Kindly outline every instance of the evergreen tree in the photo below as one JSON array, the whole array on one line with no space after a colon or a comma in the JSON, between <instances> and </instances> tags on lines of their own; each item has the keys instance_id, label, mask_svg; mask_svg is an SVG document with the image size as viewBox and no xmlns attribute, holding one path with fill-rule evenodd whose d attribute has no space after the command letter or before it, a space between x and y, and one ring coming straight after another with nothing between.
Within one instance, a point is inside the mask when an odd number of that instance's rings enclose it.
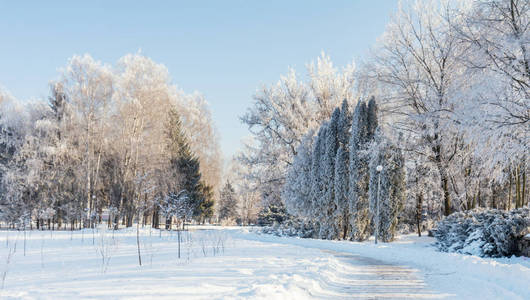
<instances>
[{"instance_id":1,"label":"evergreen tree","mask_svg":"<svg viewBox=\"0 0 530 300\"><path fill-rule=\"evenodd\" d=\"M374 150L374 154L370 163L370 209L373 219L375 230L378 230L378 238L384 242L389 242L393 240L395 234L398 221L398 217L404 207L405 195L405 182L404 159L401 150L397 147L389 142L385 137L377 135L378 143ZM382 172L377 171L377 166L382 166ZM379 202L379 207L377 210L377 202Z\"/></svg>"},{"instance_id":2,"label":"evergreen tree","mask_svg":"<svg viewBox=\"0 0 530 300\"><path fill-rule=\"evenodd\" d=\"M259 226L267 225L271 225L275 223L281 223L287 219L288 215L285 206L281 202L276 204L275 203L271 203L263 208L258 215L258 219L257 221Z\"/></svg>"},{"instance_id":3,"label":"evergreen tree","mask_svg":"<svg viewBox=\"0 0 530 300\"><path fill-rule=\"evenodd\" d=\"M335 179L334 177L335 200L336 212L334 218L335 226L339 229L338 238L346 239L349 228L349 211L348 196L349 192L348 177L348 153L342 145L337 152L335 163Z\"/></svg>"},{"instance_id":4,"label":"evergreen tree","mask_svg":"<svg viewBox=\"0 0 530 300\"><path fill-rule=\"evenodd\" d=\"M179 190L173 191L174 194L178 194L183 190L187 192L189 202L193 210L193 217L201 217L203 208L202 202L206 201L204 193L207 192L201 181L201 177L199 161L195 155L191 152L187 138L182 130L182 126L179 115L174 107L169 112L169 122L167 130L168 145L170 156L170 163L171 167L174 171L175 178L180 179L177 185Z\"/></svg>"},{"instance_id":5,"label":"evergreen tree","mask_svg":"<svg viewBox=\"0 0 530 300\"><path fill-rule=\"evenodd\" d=\"M49 105L53 113L53 117L59 122L63 119L65 113L66 105L66 96L64 92L62 90L62 86L58 83L53 85L52 84L51 91L52 95L49 98Z\"/></svg>"},{"instance_id":6,"label":"evergreen tree","mask_svg":"<svg viewBox=\"0 0 530 300\"><path fill-rule=\"evenodd\" d=\"M237 206L238 200L234 189L232 185L228 179L220 193L219 202L219 219L223 220L232 218L234 221L237 216Z\"/></svg>"},{"instance_id":7,"label":"evergreen tree","mask_svg":"<svg viewBox=\"0 0 530 300\"><path fill-rule=\"evenodd\" d=\"M311 180L311 192L310 196L311 208L311 216L316 217L315 224L315 232L319 232L319 229L322 224L321 214L322 210L322 201L325 191L322 179L323 168L322 163L322 158L324 157L325 147L325 140L327 128L327 123L325 123L320 127L313 149L313 155L311 173L312 173Z\"/></svg>"},{"instance_id":8,"label":"evergreen tree","mask_svg":"<svg viewBox=\"0 0 530 300\"><path fill-rule=\"evenodd\" d=\"M340 113L338 129L338 136L339 144L343 146L347 149L347 146L349 142L351 125L352 121L352 115L350 111L348 101L344 99L341 106Z\"/></svg>"},{"instance_id":9,"label":"evergreen tree","mask_svg":"<svg viewBox=\"0 0 530 300\"><path fill-rule=\"evenodd\" d=\"M371 97L371 98L368 103L367 107L366 128L366 141L368 141L374 139L376 132L377 127L378 129L377 109L378 110L376 102L374 97Z\"/></svg>"},{"instance_id":10,"label":"evergreen tree","mask_svg":"<svg viewBox=\"0 0 530 300\"><path fill-rule=\"evenodd\" d=\"M197 210L197 215L200 222L204 224L207 219L211 219L214 213L214 207L215 203L213 197L213 190L212 186L208 185L201 181L199 189L199 206Z\"/></svg>"},{"instance_id":11,"label":"evergreen tree","mask_svg":"<svg viewBox=\"0 0 530 300\"><path fill-rule=\"evenodd\" d=\"M354 110L349 147L350 145L349 174L349 198L350 224L351 228L350 239L361 241L369 238L371 231L370 225L369 204L368 194L369 180L369 172L368 168L369 158L365 150L367 142L369 141L367 129L367 108L365 102L359 102Z\"/></svg>"},{"instance_id":12,"label":"evergreen tree","mask_svg":"<svg viewBox=\"0 0 530 300\"><path fill-rule=\"evenodd\" d=\"M319 234L321 238L328 239L333 239L337 237L338 233L338 229L334 220L336 207L335 202L335 187L334 189L335 165L336 155L339 143L338 140L340 109L336 108L333 113L331 119L328 124L325 137L325 151L321 161L323 165L321 182L324 190L322 199L321 200L321 206L322 222L325 226L321 226Z\"/></svg>"},{"instance_id":13,"label":"evergreen tree","mask_svg":"<svg viewBox=\"0 0 530 300\"><path fill-rule=\"evenodd\" d=\"M349 228L349 205L348 201L349 185L349 153L348 149L352 119L352 115L347 101L345 98L341 107L338 128L338 137L339 147L335 161L335 176L334 180L336 213L334 218L335 226L339 229L338 238L346 239Z\"/></svg>"}]
</instances>

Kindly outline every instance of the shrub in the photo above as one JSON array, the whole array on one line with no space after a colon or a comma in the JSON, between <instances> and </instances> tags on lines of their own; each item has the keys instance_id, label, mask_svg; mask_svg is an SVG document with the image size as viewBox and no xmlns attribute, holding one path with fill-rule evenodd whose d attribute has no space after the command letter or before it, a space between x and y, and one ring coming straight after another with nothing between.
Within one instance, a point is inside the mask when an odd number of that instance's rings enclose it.
<instances>
[{"instance_id":1,"label":"shrub","mask_svg":"<svg viewBox=\"0 0 530 300\"><path fill-rule=\"evenodd\" d=\"M454 213L438 223L437 227L433 232L434 236L437 240L436 245L441 251L477 255L483 257L497 257L518 255L517 242L530 232L530 209L527 207L510 211L503 211L492 209L477 209L470 211Z\"/></svg>"},{"instance_id":2,"label":"shrub","mask_svg":"<svg viewBox=\"0 0 530 300\"><path fill-rule=\"evenodd\" d=\"M266 206L262 209L258 215L258 219L257 221L259 226L269 226L275 223L281 223L285 221L288 217L286 209L284 205L281 203L279 204L270 204Z\"/></svg>"},{"instance_id":3,"label":"shrub","mask_svg":"<svg viewBox=\"0 0 530 300\"><path fill-rule=\"evenodd\" d=\"M264 227L261 231L262 233L271 234L278 236L284 236L306 238L311 238L315 237L316 231L312 223L308 222L304 222L303 220L296 218L291 218L281 223L274 223L273 226Z\"/></svg>"}]
</instances>

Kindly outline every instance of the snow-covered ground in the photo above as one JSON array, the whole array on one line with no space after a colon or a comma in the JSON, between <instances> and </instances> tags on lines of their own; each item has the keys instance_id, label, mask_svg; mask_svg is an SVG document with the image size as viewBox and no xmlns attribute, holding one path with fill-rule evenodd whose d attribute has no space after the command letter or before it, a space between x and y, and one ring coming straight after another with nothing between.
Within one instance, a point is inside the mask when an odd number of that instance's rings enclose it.
<instances>
[{"instance_id":1,"label":"snow-covered ground","mask_svg":"<svg viewBox=\"0 0 530 300\"><path fill-rule=\"evenodd\" d=\"M433 240L427 237L403 236L393 244L359 243L278 237L254 233L252 229L232 227L199 227L183 234L179 260L176 232L141 229L142 266L138 265L135 229L113 231L101 229L97 231L49 232L27 231L24 256L24 232L0 231L0 281L5 274L4 288L0 292L0 299L147 299L151 298L164 299L233 299L292 299L397 298L498 299L530 299L530 262L529 258L486 259L456 254L439 253L431 245Z\"/></svg>"}]
</instances>

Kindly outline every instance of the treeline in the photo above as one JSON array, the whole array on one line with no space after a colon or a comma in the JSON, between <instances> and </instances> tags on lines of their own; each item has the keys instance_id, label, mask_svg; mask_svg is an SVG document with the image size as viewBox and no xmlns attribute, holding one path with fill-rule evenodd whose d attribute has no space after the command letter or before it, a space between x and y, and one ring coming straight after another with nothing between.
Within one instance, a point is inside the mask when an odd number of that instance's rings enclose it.
<instances>
[{"instance_id":1,"label":"treeline","mask_svg":"<svg viewBox=\"0 0 530 300\"><path fill-rule=\"evenodd\" d=\"M213 216L214 196L220 182L221 162L218 138L205 101L199 94L186 95L171 84L167 69L143 55L125 55L115 66L104 65L87 55L72 57L56 81L52 82L48 101L21 102L3 91L0 96L0 220L13 227L64 227L77 228L94 226L106 217L109 226L132 226L133 222L150 223L157 228L162 221L169 227L174 219L203 221Z\"/></svg>"},{"instance_id":2,"label":"treeline","mask_svg":"<svg viewBox=\"0 0 530 300\"><path fill-rule=\"evenodd\" d=\"M246 180L253 182L264 207L286 204L291 214L304 218L319 219L317 223L332 222L323 228L333 228L331 234L318 230L320 237L363 239L354 236L358 226L350 220L356 214L365 214L362 224L369 224L371 209L364 199L360 208L352 204L352 197L357 197L356 184L352 185L351 177L359 176L365 192L370 184L369 160L360 160L360 166L352 169L351 163L360 157L352 154L352 147L364 147L363 140L338 149L336 155L341 151L343 169L333 171L328 167L325 175L317 175L310 172L321 172L322 166L316 168L315 163L331 165L333 150L325 157L309 162L323 133L334 129L321 129L330 126L334 109L340 106L344 98L351 107L374 95L378 107L377 126L395 155L401 152L405 177L403 210L399 215L399 225L420 230L431 228L436 221L454 212L486 207L509 210L529 205L528 182L530 143L530 63L528 46L530 42L530 5L528 1L514 0L486 0L461 3L434 1L405 2L393 17L370 55L356 67L352 64L340 69L335 68L326 54L307 66L308 79L299 78L293 70L276 84L264 87L256 94L254 102L242 119L254 137L238 157L240 164L248 168ZM334 203L331 196L331 178L349 176L348 205ZM299 182L292 192L293 173ZM346 185L340 185L335 193L342 193ZM375 156L377 150L361 150ZM315 187L323 196L315 197ZM346 206L346 216L339 216ZM351 126L349 136L356 134Z\"/></svg>"}]
</instances>

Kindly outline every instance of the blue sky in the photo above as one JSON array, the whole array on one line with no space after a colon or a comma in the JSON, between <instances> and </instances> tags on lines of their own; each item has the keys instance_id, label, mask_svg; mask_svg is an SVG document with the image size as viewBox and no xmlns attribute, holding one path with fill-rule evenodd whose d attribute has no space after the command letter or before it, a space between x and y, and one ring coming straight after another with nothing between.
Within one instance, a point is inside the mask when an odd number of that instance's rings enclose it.
<instances>
[{"instance_id":1,"label":"blue sky","mask_svg":"<svg viewBox=\"0 0 530 300\"><path fill-rule=\"evenodd\" d=\"M253 94L261 85L275 83L290 66L303 73L306 63L316 58L323 51L330 55L336 66L342 66L366 55L384 29L389 17L397 9L397 0L279 1L47 1L14 1L0 0L0 83L19 99L48 96L48 82L58 76L58 68L62 67L73 54L89 53L96 59L113 64L123 55L141 50L143 54L167 66L174 83L187 92L199 91L205 95L211 106L214 119L221 134L221 143L225 157L230 157L239 147L241 138L249 134L246 128L238 119L251 104Z\"/></svg>"}]
</instances>

